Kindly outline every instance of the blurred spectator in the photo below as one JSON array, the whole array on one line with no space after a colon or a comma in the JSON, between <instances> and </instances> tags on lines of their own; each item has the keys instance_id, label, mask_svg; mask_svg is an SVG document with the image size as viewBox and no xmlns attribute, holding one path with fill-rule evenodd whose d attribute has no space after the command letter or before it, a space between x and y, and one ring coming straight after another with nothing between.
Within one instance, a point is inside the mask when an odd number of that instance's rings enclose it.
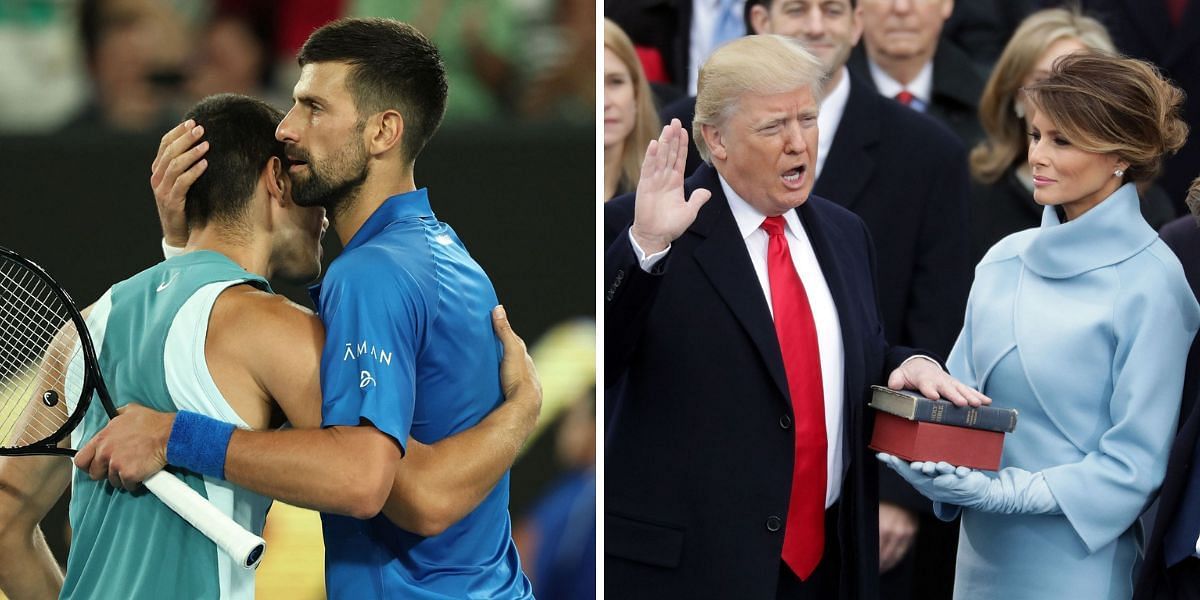
<instances>
[{"instance_id":1,"label":"blurred spectator","mask_svg":"<svg viewBox=\"0 0 1200 600\"><path fill-rule=\"evenodd\" d=\"M1069 53L1082 51L1113 52L1114 46L1104 26L1094 19L1068 9L1046 9L1033 14L1022 23L1008 43L989 79L980 102L979 116L987 138L971 151L970 162L975 185L972 196L972 262L977 263L991 246L1009 234L1040 225L1043 208L1034 201L1032 175L1027 159L1028 133L1021 89L1047 76L1055 60ZM1156 229L1173 216L1169 202L1160 191L1143 193L1142 211L1148 222Z\"/></svg>"},{"instance_id":2,"label":"blurred spectator","mask_svg":"<svg viewBox=\"0 0 1200 600\"><path fill-rule=\"evenodd\" d=\"M432 40L439 49L446 67L450 91L445 119L447 123L488 119L508 112L513 94L514 71L513 56L520 41L520 32L510 0L424 0L420 2L397 2L393 0L349 0L347 16L364 17L387 17L410 23Z\"/></svg>"},{"instance_id":3,"label":"blurred spectator","mask_svg":"<svg viewBox=\"0 0 1200 600\"><path fill-rule=\"evenodd\" d=\"M945 22L941 35L941 43L951 43L970 56L976 66L985 72L990 72L1009 39L1022 21L1038 7L1036 0L970 0L956 2L950 18Z\"/></svg>"},{"instance_id":4,"label":"blurred spectator","mask_svg":"<svg viewBox=\"0 0 1200 600\"><path fill-rule=\"evenodd\" d=\"M159 0L83 0L80 6L80 26L88 71L92 78L93 92L90 103L67 126L74 132L89 128L128 132L163 131L175 122L175 106L183 81L183 67L192 43L183 19L170 4Z\"/></svg>"},{"instance_id":5,"label":"blurred spectator","mask_svg":"<svg viewBox=\"0 0 1200 600\"><path fill-rule=\"evenodd\" d=\"M271 98L272 73L275 65L273 52L276 21L275 4L265 2L247 3L235 8L219 9L199 34L199 42L191 67L187 85L187 93L194 101L216 93L236 93L268 100L285 109L289 102L280 105L282 98Z\"/></svg>"},{"instance_id":6,"label":"blurred spectator","mask_svg":"<svg viewBox=\"0 0 1200 600\"><path fill-rule=\"evenodd\" d=\"M1187 212L1183 199L1187 196L1189 184L1195 176L1200 162L1200 0L1145 0L1138 2L1123 0L1079 0L1083 10L1100 20L1108 29L1117 48L1123 54L1152 62L1186 94L1182 118L1191 125L1188 143L1175 155L1166 159L1163 173L1158 183L1173 201L1176 215Z\"/></svg>"},{"instance_id":7,"label":"blurred spectator","mask_svg":"<svg viewBox=\"0 0 1200 600\"><path fill-rule=\"evenodd\" d=\"M567 469L518 526L514 536L521 555L521 562L539 600L584 600L595 598L596 586L595 562L596 528L595 460L596 450L596 410L594 387L573 403L567 410L557 429L557 459Z\"/></svg>"},{"instance_id":8,"label":"blurred spectator","mask_svg":"<svg viewBox=\"0 0 1200 600\"><path fill-rule=\"evenodd\" d=\"M604 19L604 185L603 196L604 202L617 195L633 191L639 176L647 145L657 134L659 118L651 102L651 92L631 41L612 20Z\"/></svg>"},{"instance_id":9,"label":"blurred spectator","mask_svg":"<svg viewBox=\"0 0 1200 600\"><path fill-rule=\"evenodd\" d=\"M658 66L663 66L668 82L678 89L681 95L695 96L699 68L713 51L722 44L746 34L744 15L745 0L682 0L673 2L658 0L604 0L604 15L618 24L634 41L647 72L656 71Z\"/></svg>"},{"instance_id":10,"label":"blurred spectator","mask_svg":"<svg viewBox=\"0 0 1200 600\"><path fill-rule=\"evenodd\" d=\"M37 133L54 129L79 110L87 97L86 75L78 58L79 44L73 4L59 0L0 1L0 71L3 75L3 83L0 87L0 131Z\"/></svg>"},{"instance_id":11,"label":"blurred spectator","mask_svg":"<svg viewBox=\"0 0 1200 600\"><path fill-rule=\"evenodd\" d=\"M592 122L595 118L595 79L593 70L585 67L595 64L595 8L592 3L578 0L557 0L552 7L554 29L557 33L557 49L549 58L527 75L528 84L523 87L519 111L526 117L542 119L553 118Z\"/></svg>"},{"instance_id":12,"label":"blurred spectator","mask_svg":"<svg viewBox=\"0 0 1200 600\"><path fill-rule=\"evenodd\" d=\"M874 85L879 92L921 112L925 112L947 124L969 147L982 139L982 131L976 116L978 102L984 83L984 76L964 52L951 44L939 44L939 38L944 22L951 16L954 0L861 0L864 28L863 43L852 55L848 64L851 72Z\"/></svg>"}]
</instances>

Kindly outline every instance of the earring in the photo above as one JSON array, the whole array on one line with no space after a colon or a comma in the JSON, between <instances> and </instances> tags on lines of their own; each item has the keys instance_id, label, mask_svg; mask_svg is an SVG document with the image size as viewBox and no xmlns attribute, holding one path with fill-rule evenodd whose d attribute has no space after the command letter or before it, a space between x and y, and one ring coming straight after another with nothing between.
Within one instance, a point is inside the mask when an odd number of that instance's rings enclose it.
<instances>
[{"instance_id":1,"label":"earring","mask_svg":"<svg viewBox=\"0 0 1200 600\"><path fill-rule=\"evenodd\" d=\"M1119 168L1115 170L1114 169L1113 175L1119 178L1122 178L1124 174L1124 170Z\"/></svg>"}]
</instances>

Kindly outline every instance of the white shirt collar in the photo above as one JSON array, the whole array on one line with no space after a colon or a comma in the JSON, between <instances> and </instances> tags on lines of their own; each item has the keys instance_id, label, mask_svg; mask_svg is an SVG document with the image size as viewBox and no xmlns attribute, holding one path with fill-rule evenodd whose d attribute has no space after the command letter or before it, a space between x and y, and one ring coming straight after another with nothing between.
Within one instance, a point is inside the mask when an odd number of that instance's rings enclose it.
<instances>
[{"instance_id":1,"label":"white shirt collar","mask_svg":"<svg viewBox=\"0 0 1200 600\"><path fill-rule=\"evenodd\" d=\"M926 63L911 83L906 86L895 80L874 62L868 59L868 65L871 76L880 94L889 98L893 98L903 90L907 90L927 106L931 103L933 66L932 61Z\"/></svg>"},{"instance_id":2,"label":"white shirt collar","mask_svg":"<svg viewBox=\"0 0 1200 600\"><path fill-rule=\"evenodd\" d=\"M848 100L850 88L848 70L844 65L841 69L840 81L833 89L827 90L825 95L820 104L818 116L818 125L819 137L817 159L815 169L815 177L819 178L829 153Z\"/></svg>"},{"instance_id":3,"label":"white shirt collar","mask_svg":"<svg viewBox=\"0 0 1200 600\"><path fill-rule=\"evenodd\" d=\"M743 240L761 229L761 225L767 217L747 202L733 190L724 177L718 174L719 181L728 201L729 206L736 222ZM783 215L788 229L794 237L803 238L802 228L797 214L794 210L790 210Z\"/></svg>"}]
</instances>

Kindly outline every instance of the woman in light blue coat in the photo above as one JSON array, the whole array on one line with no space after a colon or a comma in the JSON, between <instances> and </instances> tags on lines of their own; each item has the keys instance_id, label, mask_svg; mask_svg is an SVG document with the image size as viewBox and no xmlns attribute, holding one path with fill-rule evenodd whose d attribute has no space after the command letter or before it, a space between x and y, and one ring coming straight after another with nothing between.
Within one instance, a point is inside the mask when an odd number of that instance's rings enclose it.
<instances>
[{"instance_id":1,"label":"woman in light blue coat","mask_svg":"<svg viewBox=\"0 0 1200 600\"><path fill-rule=\"evenodd\" d=\"M935 503L936 512L945 519L963 512L954 590L956 599L1129 599L1132 594L1132 572L1139 553L1134 524L1161 484L1180 407L1185 357L1200 323L1200 311L1177 259L1141 217L1135 184L1155 177L1163 155L1181 147L1188 128L1177 118L1181 95L1148 64L1130 59L1077 53L1059 60L1048 78L1025 89L1030 129L1029 159L1038 203L1045 206L1041 227L1011 235L994 246L977 267L963 329L948 362L951 374L991 397L996 405L1020 410L1019 427L1006 439L1000 472L991 474L941 463L908 463L886 455L880 457Z\"/></svg>"}]
</instances>

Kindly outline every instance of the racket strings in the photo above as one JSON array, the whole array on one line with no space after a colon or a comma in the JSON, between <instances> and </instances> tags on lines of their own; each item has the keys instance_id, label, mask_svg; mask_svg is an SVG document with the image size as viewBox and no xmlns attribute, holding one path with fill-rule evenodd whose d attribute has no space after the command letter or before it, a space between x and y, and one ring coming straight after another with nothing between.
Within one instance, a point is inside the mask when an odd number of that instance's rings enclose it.
<instances>
[{"instance_id":1,"label":"racket strings","mask_svg":"<svg viewBox=\"0 0 1200 600\"><path fill-rule=\"evenodd\" d=\"M29 320L20 313L36 307L43 316L48 308L46 295L47 289L33 288L35 303L10 301L3 309L0 319L9 324L7 331L0 335L17 340L22 344L6 344L10 351L22 346L26 351L10 352L6 362L6 371L23 375L17 381L20 385L9 385L6 396L8 400L0 418L0 446L25 445L46 437L58 429L66 419L65 407L53 401L61 400L65 390L58 389L46 398L51 402L35 409L37 397L51 389L66 387L67 378L61 371L71 358L67 355L75 332L65 330L57 341L43 325L31 326L27 331L14 324ZM35 355L34 366L40 365L44 372L40 374L29 368L29 348L45 347L48 339L51 343L39 361ZM30 283L27 279L8 281L2 283ZM14 320L18 315L24 318Z\"/></svg>"},{"instance_id":2,"label":"racket strings","mask_svg":"<svg viewBox=\"0 0 1200 600\"><path fill-rule=\"evenodd\" d=\"M0 264L0 447L21 447L49 437L65 423L82 393L84 382L83 368L71 364L81 362L79 334L71 317L71 310L59 297L49 283L19 263L2 260Z\"/></svg>"},{"instance_id":3,"label":"racket strings","mask_svg":"<svg viewBox=\"0 0 1200 600\"><path fill-rule=\"evenodd\" d=\"M28 314L37 314L43 317L54 315L53 295L45 285L30 286L34 279L30 276L19 279L0 274L0 285L18 283L33 294L32 300L18 296L1 309L0 319L10 324L6 336L21 342L25 352L10 353L8 371L24 375L19 386L8 386L10 399L0 419L0 446L22 446L44 438L58 430L66 419L69 411L63 400L74 399L66 388L82 389L82 376L69 377L63 372L73 357L77 335L72 321L67 328L58 324L66 318L55 318L50 321L36 323L25 329L11 324L31 321ZM45 323L52 322L60 328L57 337ZM28 349L46 347L40 358ZM41 367L40 373L28 366ZM19 346L9 343L10 350ZM31 353L34 363L28 365Z\"/></svg>"}]
</instances>

